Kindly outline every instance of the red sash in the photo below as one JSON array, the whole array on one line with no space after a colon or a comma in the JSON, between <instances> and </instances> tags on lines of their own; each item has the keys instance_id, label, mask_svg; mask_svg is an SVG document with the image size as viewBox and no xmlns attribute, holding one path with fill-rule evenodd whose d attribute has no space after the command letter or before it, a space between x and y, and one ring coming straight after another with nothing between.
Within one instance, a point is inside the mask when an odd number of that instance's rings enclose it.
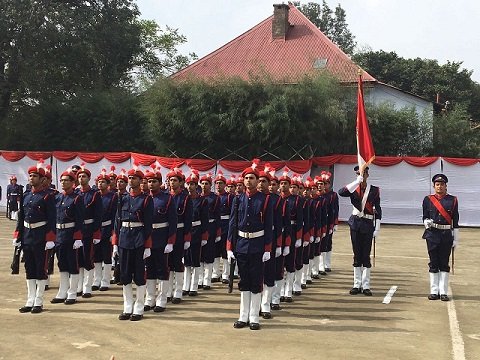
<instances>
[{"instance_id":1,"label":"red sash","mask_svg":"<svg viewBox=\"0 0 480 360\"><path fill-rule=\"evenodd\" d=\"M431 202L439 212L445 219L449 224L452 224L452 219L450 215L445 209L434 195L430 195L429 197Z\"/></svg>"}]
</instances>

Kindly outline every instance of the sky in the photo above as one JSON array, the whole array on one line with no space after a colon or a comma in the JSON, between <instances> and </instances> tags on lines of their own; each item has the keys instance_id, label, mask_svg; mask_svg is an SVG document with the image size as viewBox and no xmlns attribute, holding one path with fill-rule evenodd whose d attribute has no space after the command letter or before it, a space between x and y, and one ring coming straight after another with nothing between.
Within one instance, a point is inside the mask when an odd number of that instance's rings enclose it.
<instances>
[{"instance_id":1,"label":"sky","mask_svg":"<svg viewBox=\"0 0 480 360\"><path fill-rule=\"evenodd\" d=\"M348 27L354 36L359 49L370 49L374 51L395 51L400 57L407 58L435 59L442 65L448 61L463 62L462 68L473 71L472 79L480 83L480 34L477 21L480 21L480 1L473 0L326 0L332 11L339 3L346 12ZM283 1L267 0L137 0L142 18L154 20L163 28L167 25L176 29L187 38L187 43L178 47L180 53L185 54L193 52L200 58L210 53L243 33L273 14L273 5ZM309 1L301 1L305 4Z\"/></svg>"}]
</instances>

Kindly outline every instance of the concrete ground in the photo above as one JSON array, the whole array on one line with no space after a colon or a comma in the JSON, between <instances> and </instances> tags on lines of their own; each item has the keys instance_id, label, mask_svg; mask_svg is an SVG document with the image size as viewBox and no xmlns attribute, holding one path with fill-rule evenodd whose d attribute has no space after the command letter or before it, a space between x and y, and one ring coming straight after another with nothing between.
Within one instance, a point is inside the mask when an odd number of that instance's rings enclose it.
<instances>
[{"instance_id":1,"label":"concrete ground","mask_svg":"<svg viewBox=\"0 0 480 360\"><path fill-rule=\"evenodd\" d=\"M427 253L421 227L383 225L376 249L376 266L372 270L372 297L347 294L352 284L352 260L348 228L342 224L334 237L333 272L314 283L290 304L283 304L283 310L273 312L275 318L261 321L262 330L233 329L233 322L238 318L239 298L238 289L228 295L225 285L214 284L212 291L201 291L197 298L187 298L179 305L168 304L166 313L147 313L141 322L120 321L116 318L122 310L121 288L115 285L107 292L95 292L92 299L80 299L76 305L50 304L49 300L55 296L58 283L58 272L56 268L52 281L53 288L45 293L45 311L40 314L20 314L17 309L25 304L26 289L23 267L20 275L11 276L9 267L13 250L11 239L14 223L2 217L0 221L0 280L3 286L0 296L1 310L0 359L110 359L113 355L115 359L205 359L213 356L224 359L316 359L480 359L480 299L478 291L480 246L478 229L462 229L460 245L455 254L455 275L451 276L452 302L428 301ZM381 303L392 285L398 287L389 304Z\"/></svg>"}]
</instances>

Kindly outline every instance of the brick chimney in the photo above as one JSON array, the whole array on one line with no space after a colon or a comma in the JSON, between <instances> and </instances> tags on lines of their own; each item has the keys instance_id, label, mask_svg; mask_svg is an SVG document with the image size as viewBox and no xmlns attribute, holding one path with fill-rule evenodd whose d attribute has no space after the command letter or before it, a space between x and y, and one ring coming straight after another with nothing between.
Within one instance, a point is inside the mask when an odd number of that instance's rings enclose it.
<instances>
[{"instance_id":1,"label":"brick chimney","mask_svg":"<svg viewBox=\"0 0 480 360\"><path fill-rule=\"evenodd\" d=\"M287 33L288 29L290 25L288 21L289 13L289 6L286 4L274 4L274 13L272 23L272 38L273 40L277 39L281 39L285 40Z\"/></svg>"}]
</instances>

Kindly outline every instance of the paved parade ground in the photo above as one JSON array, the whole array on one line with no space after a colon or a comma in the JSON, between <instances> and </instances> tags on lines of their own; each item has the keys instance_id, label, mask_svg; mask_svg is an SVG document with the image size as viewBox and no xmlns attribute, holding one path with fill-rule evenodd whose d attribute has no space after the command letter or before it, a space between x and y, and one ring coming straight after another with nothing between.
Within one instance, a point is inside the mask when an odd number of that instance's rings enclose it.
<instances>
[{"instance_id":1,"label":"paved parade ground","mask_svg":"<svg viewBox=\"0 0 480 360\"><path fill-rule=\"evenodd\" d=\"M142 322L118 321L117 316L123 311L122 287L114 285L108 292L95 292L92 299L80 299L76 305L50 304L57 291L59 273L56 268L51 283L53 289L45 292L45 311L40 314L22 314L17 311L25 303L26 289L23 266L20 275L10 275L10 265L13 249L11 242L14 222L2 217L0 221L0 301L1 305L0 359L110 359L113 355L116 360L133 359L205 359L213 357L217 359L354 359L480 359L480 289L479 282L480 229L461 229L459 247L455 254L455 274L450 277L452 302L428 301L429 288L426 244L421 238L423 228L419 226L382 226L376 249L376 266L372 270L372 298L361 295L352 296L347 293L352 285L352 259L348 228L343 223L334 237L332 272L316 281L290 304L282 303L282 310L273 311L273 320L261 320L262 330L234 329L233 322L238 318L239 292L227 293L226 286L216 283L210 291L199 290L200 294L197 298L187 297L181 304L173 305L169 303L165 313L147 312ZM393 295L389 304L386 296L390 289Z\"/></svg>"}]
</instances>

